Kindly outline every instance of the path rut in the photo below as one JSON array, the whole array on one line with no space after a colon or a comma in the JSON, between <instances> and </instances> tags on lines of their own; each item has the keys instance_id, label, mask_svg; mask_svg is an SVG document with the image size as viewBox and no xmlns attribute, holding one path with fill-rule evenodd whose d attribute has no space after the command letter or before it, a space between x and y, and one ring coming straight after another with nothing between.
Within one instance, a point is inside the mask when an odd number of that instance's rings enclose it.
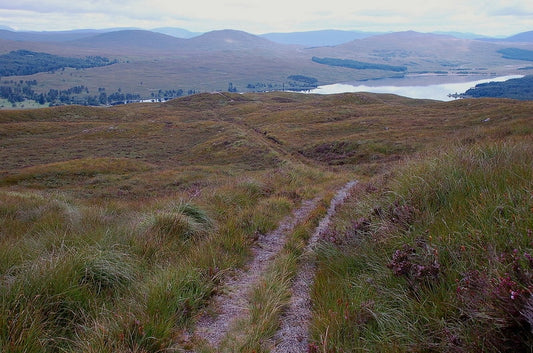
<instances>
[{"instance_id":1,"label":"path rut","mask_svg":"<svg viewBox=\"0 0 533 353\"><path fill-rule=\"evenodd\" d=\"M275 347L271 352L274 353L302 353L308 351L309 337L308 327L312 316L311 307L310 291L314 278L316 267L314 259L312 255L313 249L317 242L330 225L331 219L335 213L338 206L342 204L348 196L351 190L357 183L357 181L351 181L338 191L332 200L328 209L327 213L316 228L307 245L304 254L304 259L293 283L291 300L288 308L282 317L281 321L280 328L274 337Z\"/></svg>"},{"instance_id":2,"label":"path rut","mask_svg":"<svg viewBox=\"0 0 533 353\"><path fill-rule=\"evenodd\" d=\"M258 281L269 265L282 248L285 243L287 234L293 230L295 226L306 218L316 206L321 197L315 199L304 201L301 207L296 210L290 215L283 219L277 229L267 234L260 236L253 248L253 258L245 271L238 271L235 276L227 281L225 287L229 292L216 296L212 301L218 315L214 317L211 315L205 314L199 318L196 328L195 336L204 339L213 347L217 347L235 322L246 315L248 303L247 300L249 292Z\"/></svg>"}]
</instances>

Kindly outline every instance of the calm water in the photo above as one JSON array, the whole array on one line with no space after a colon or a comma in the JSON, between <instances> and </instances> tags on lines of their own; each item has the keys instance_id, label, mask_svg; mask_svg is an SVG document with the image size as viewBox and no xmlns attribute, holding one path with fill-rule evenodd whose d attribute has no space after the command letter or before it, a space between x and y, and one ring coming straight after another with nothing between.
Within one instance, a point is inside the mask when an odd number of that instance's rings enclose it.
<instances>
[{"instance_id":1,"label":"calm water","mask_svg":"<svg viewBox=\"0 0 533 353\"><path fill-rule=\"evenodd\" d=\"M493 82L502 82L514 78L520 78L524 75L510 75L480 79L472 81L473 77L461 77L441 76L435 77L427 76L409 77L398 79L384 79L364 82L364 84L336 84L320 86L309 92L317 94L328 94L352 92L390 93L412 98L427 99L431 99L443 101L449 101L455 99L447 96L450 94L462 93L480 83Z\"/></svg>"}]
</instances>

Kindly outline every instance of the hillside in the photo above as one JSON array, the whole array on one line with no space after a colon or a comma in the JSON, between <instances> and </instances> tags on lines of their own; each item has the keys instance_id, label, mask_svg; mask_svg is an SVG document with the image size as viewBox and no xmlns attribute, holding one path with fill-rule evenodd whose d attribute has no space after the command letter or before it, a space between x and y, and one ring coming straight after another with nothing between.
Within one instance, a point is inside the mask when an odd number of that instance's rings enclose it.
<instances>
[{"instance_id":1,"label":"hillside","mask_svg":"<svg viewBox=\"0 0 533 353\"><path fill-rule=\"evenodd\" d=\"M0 29L0 38L7 40L17 41L40 42L62 42L76 40L83 38L92 36L101 32L96 30L88 30L68 31L46 32L17 32L10 30L4 30Z\"/></svg>"},{"instance_id":2,"label":"hillside","mask_svg":"<svg viewBox=\"0 0 533 353\"><path fill-rule=\"evenodd\" d=\"M528 32L524 32L516 34L515 35L504 38L483 38L482 40L497 42L497 41L506 42L516 42L529 43L533 42L533 31L526 31Z\"/></svg>"},{"instance_id":3,"label":"hillside","mask_svg":"<svg viewBox=\"0 0 533 353\"><path fill-rule=\"evenodd\" d=\"M73 46L86 47L104 50L114 49L119 50L132 50L136 51L140 50L145 51L161 50L168 51L175 51L184 45L185 41L168 35L149 31L137 30L122 30L99 34L69 42L69 44Z\"/></svg>"},{"instance_id":4,"label":"hillside","mask_svg":"<svg viewBox=\"0 0 533 353\"><path fill-rule=\"evenodd\" d=\"M191 38L203 34L200 32L192 32L188 30L182 28L168 27L160 27L152 30L154 32L156 32L164 34L173 36L179 38Z\"/></svg>"},{"instance_id":5,"label":"hillside","mask_svg":"<svg viewBox=\"0 0 533 353\"><path fill-rule=\"evenodd\" d=\"M473 56L477 59L477 55L489 55L494 45L466 39L461 39L450 36L407 31L380 35L354 41L340 45L336 49L343 53L352 53L357 51L359 56L381 60L386 62L408 64L414 71L418 67L429 64L434 67L451 68L462 67L473 63ZM478 59L485 61L491 56Z\"/></svg>"},{"instance_id":6,"label":"hillside","mask_svg":"<svg viewBox=\"0 0 533 353\"><path fill-rule=\"evenodd\" d=\"M529 42L529 43L533 42L533 31L529 31L527 32L523 32L506 38L505 41L510 42Z\"/></svg>"},{"instance_id":7,"label":"hillside","mask_svg":"<svg viewBox=\"0 0 533 353\"><path fill-rule=\"evenodd\" d=\"M284 33L270 33L262 34L261 37L265 38L278 43L286 44L301 45L307 47L330 46L340 45L340 44L358 39L374 36L381 33L373 32L353 31L331 30L321 30L317 31L296 32Z\"/></svg>"},{"instance_id":8,"label":"hillside","mask_svg":"<svg viewBox=\"0 0 533 353\"><path fill-rule=\"evenodd\" d=\"M37 42L0 40L0 54L8 54L13 51L24 50L70 58L85 58L89 56L102 56L118 64L107 67L98 67L75 70L69 69L36 73L31 75L15 76L0 84L13 91L21 89L20 82L38 82L32 88L34 98L49 94L50 90L67 91L82 85L87 88L83 94L67 97L62 102L75 102L81 104L93 104L107 99L99 99L103 89L107 95L162 99L176 96L167 92L191 93L235 90L240 92L309 89L309 85L294 81L289 77L304 77L315 85L371 80L409 75L421 75L431 83L431 75L480 78L487 76L517 74L527 67L524 61L500 54L500 50L531 51L533 47L527 43L490 42L456 38L451 36L410 32L390 33L352 41L335 46L310 48L297 45L280 44L242 31L228 30L214 31L186 39L149 31L131 30L122 30L96 34L72 41L56 42ZM317 58L321 61L345 63L341 65L322 64L312 58Z\"/></svg>"},{"instance_id":9,"label":"hillside","mask_svg":"<svg viewBox=\"0 0 533 353\"><path fill-rule=\"evenodd\" d=\"M311 329L309 339L300 340L312 350L423 350L431 348L478 349L488 336L493 352L512 343L526 346L532 337L521 314L530 295L531 274L524 253L531 254L531 147L533 103L497 99L465 100L443 103L376 94L347 94L323 96L273 92L259 94L203 93L158 104L135 104L104 108L72 106L16 111L0 111L0 232L3 250L0 260L0 348L6 352L109 351L282 351L279 328L286 325L284 314L290 305L293 279L313 275L309 261L318 256L315 284L296 296L312 295L313 306L308 318L298 324ZM235 292L231 280L241 276L254 295L244 294L244 315L217 340L210 340L200 322L221 311L218 294ZM471 294L477 283L502 288L503 300L488 290L482 296L491 304L489 319L477 314L481 309ZM395 271L403 253L411 272ZM461 288L463 308L454 306L457 285ZM493 323L516 318L521 328ZM432 310L425 297L437 298L438 311ZM516 292L518 307L509 301L508 288ZM482 269L492 277L475 276ZM516 259L519 273L511 273ZM480 326L486 334L476 339ZM471 319L461 321L460 311Z\"/></svg>"},{"instance_id":10,"label":"hillside","mask_svg":"<svg viewBox=\"0 0 533 353\"><path fill-rule=\"evenodd\" d=\"M188 47L190 50L207 51L244 51L269 50L274 53L278 50L285 50L287 47L283 45L277 44L269 40L242 31L230 30L221 30L217 31L212 31L190 39L188 42Z\"/></svg>"}]
</instances>

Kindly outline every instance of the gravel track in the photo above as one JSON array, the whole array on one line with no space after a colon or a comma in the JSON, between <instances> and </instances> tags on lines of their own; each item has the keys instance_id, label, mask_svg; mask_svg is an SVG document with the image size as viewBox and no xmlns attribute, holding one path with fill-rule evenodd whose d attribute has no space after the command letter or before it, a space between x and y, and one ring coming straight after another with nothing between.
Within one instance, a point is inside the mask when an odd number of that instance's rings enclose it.
<instances>
[{"instance_id":1,"label":"gravel track","mask_svg":"<svg viewBox=\"0 0 533 353\"><path fill-rule=\"evenodd\" d=\"M313 282L316 266L312 253L314 247L321 236L329 227L331 219L336 212L337 207L342 204L349 195L350 191L357 183L357 181L351 181L344 185L336 194L332 200L326 214L313 233L305 250L304 255L300 269L295 278L293 283L291 300L288 308L282 317L281 321L280 328L274 337L275 347L271 352L274 353L299 353L308 352L309 337L308 328L312 316L311 307L310 290Z\"/></svg>"},{"instance_id":2,"label":"gravel track","mask_svg":"<svg viewBox=\"0 0 533 353\"><path fill-rule=\"evenodd\" d=\"M320 197L302 202L302 206L281 221L277 229L265 235L260 235L256 243L252 249L253 257L246 270L237 271L233 277L228 279L225 285L226 292L214 297L213 306L218 315L214 316L207 314L202 315L197 322L195 336L205 340L213 347L217 347L236 321L246 315L248 304L248 294L264 273L268 266L284 246L287 235L293 230L295 226L306 218L316 206Z\"/></svg>"}]
</instances>

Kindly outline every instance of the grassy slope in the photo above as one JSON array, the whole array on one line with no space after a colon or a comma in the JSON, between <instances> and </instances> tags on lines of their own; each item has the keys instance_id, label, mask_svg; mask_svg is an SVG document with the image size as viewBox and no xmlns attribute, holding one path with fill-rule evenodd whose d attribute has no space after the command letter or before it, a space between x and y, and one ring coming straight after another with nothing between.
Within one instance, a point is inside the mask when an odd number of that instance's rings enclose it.
<instances>
[{"instance_id":1,"label":"grassy slope","mask_svg":"<svg viewBox=\"0 0 533 353\"><path fill-rule=\"evenodd\" d=\"M468 100L446 103L413 100L384 95L352 94L325 96L271 93L267 94L201 94L163 104L133 105L110 108L63 107L25 111L0 112L0 218L1 246L5 250L0 258L1 288L0 346L6 351L126 351L154 351L177 344L188 345L181 335L217 288L220 276L245 262L255 232L267 232L300 201L355 177L367 180L376 173L386 171L407 155L455 141L459 146L505 140L511 143L531 137L531 103L502 100ZM324 335L317 324L316 341ZM336 255L344 249L334 249Z\"/></svg>"},{"instance_id":2,"label":"grassy slope","mask_svg":"<svg viewBox=\"0 0 533 353\"><path fill-rule=\"evenodd\" d=\"M342 352L349 351L482 351L487 352L514 351L529 352L533 342L531 302L533 286L532 237L533 221L532 146L530 141L525 141L449 147L441 151L422 155L406 163L382 180L363 184L341 213L334 230L329 234L320 251L320 270L315 283L314 351Z\"/></svg>"}]
</instances>

